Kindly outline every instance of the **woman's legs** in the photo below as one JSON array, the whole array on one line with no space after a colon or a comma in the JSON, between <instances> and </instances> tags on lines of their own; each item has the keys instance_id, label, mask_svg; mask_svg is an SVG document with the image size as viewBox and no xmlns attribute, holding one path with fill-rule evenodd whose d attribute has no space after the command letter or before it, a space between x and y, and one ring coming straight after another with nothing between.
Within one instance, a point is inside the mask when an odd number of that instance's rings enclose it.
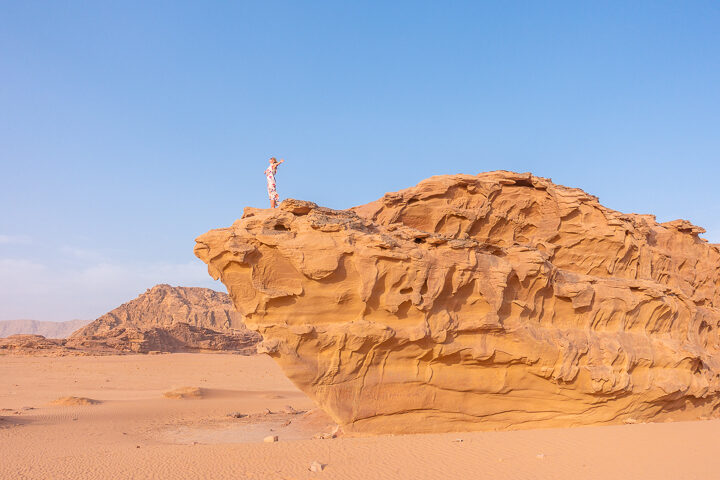
<instances>
[{"instance_id":1,"label":"woman's legs","mask_svg":"<svg viewBox=\"0 0 720 480\"><path fill-rule=\"evenodd\" d=\"M279 201L279 197L277 193L274 178L275 177L269 176L267 177L268 183L267 188L269 197L271 204L271 208L276 208Z\"/></svg>"}]
</instances>

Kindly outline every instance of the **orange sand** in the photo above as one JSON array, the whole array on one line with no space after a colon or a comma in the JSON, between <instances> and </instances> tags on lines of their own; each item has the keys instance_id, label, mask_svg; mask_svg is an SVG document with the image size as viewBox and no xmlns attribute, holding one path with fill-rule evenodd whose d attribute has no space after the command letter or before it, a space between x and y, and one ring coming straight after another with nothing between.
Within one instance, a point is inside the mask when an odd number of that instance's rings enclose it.
<instances>
[{"instance_id":1,"label":"orange sand","mask_svg":"<svg viewBox=\"0 0 720 480\"><path fill-rule=\"evenodd\" d=\"M215 354L175 354L147 356L65 357L61 358L0 356L0 479L131 479L231 478L236 479L407 479L465 478L470 479L717 479L720 463L716 438L720 435L720 420L709 421L540 430L323 439L312 439L315 435L332 431L332 424L322 412L297 413L313 409L312 402L286 380L278 367L268 357ZM49 405L52 401L66 397L82 397L102 402L88 405ZM199 398L164 398L163 393L183 388L203 393ZM325 466L321 472L308 471L313 461ZM279 442L266 444L262 438L277 434Z\"/></svg>"}]
</instances>

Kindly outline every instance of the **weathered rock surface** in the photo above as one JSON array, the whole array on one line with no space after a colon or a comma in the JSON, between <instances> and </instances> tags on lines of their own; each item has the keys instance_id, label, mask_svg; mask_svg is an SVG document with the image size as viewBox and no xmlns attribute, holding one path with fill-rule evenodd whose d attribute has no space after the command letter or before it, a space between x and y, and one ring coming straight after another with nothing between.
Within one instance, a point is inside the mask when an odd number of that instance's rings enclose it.
<instances>
[{"instance_id":1,"label":"weathered rock surface","mask_svg":"<svg viewBox=\"0 0 720 480\"><path fill-rule=\"evenodd\" d=\"M684 220L658 224L652 215L623 214L601 206L595 197L532 175L500 171L482 174L432 177L413 187L352 210L335 211L297 200L285 200L277 210L246 209L241 220L198 237L195 252L224 283L247 325L264 336L260 349L274 357L291 380L321 405L348 432L421 432L543 427L698 418L716 413L719 404L720 366L718 329L720 321L720 250L697 236L704 231Z\"/></svg>"}]
</instances>

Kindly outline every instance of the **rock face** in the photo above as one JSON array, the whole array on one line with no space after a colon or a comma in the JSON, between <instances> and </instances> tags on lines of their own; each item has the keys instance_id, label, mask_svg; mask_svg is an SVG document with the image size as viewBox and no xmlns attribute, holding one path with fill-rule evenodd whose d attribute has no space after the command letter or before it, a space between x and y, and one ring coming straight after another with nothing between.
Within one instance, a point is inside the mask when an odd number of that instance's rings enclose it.
<instances>
[{"instance_id":1,"label":"rock face","mask_svg":"<svg viewBox=\"0 0 720 480\"><path fill-rule=\"evenodd\" d=\"M719 403L720 250L697 236L704 231L683 220L658 224L652 215L623 214L601 206L595 197L532 175L500 171L482 174L432 177L413 187L352 210L335 211L297 200L286 200L276 210L246 209L241 220L226 228L211 231L197 239L195 254L209 265L210 275L223 281L247 325L264 336L260 349L276 359L290 379L323 407L348 432L423 432L543 427L698 418L715 414Z\"/></svg>"},{"instance_id":2,"label":"rock face","mask_svg":"<svg viewBox=\"0 0 720 480\"><path fill-rule=\"evenodd\" d=\"M73 333L65 343L67 347L80 350L105 350L144 353L151 351L171 351L220 350L254 354L256 344L260 339L259 335L246 329L241 316L234 308L227 294L204 288L176 287L162 284L148 290L137 298L107 313L85 327Z\"/></svg>"}]
</instances>

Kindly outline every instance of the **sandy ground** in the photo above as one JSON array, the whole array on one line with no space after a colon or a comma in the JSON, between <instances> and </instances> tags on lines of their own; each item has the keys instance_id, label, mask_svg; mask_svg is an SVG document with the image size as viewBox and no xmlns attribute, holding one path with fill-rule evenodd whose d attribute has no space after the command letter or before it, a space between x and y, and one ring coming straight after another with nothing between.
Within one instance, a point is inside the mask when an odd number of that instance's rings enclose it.
<instances>
[{"instance_id":1,"label":"sandy ground","mask_svg":"<svg viewBox=\"0 0 720 480\"><path fill-rule=\"evenodd\" d=\"M5 479L358 479L707 479L720 478L720 419L711 421L523 431L320 439L312 437L332 431L333 423L285 378L269 357L214 354L173 354L169 355L89 357L0 357L0 478ZM308 471L312 461L325 465L321 472ZM278 435L278 443L262 442L267 435ZM227 415L235 412L246 416L238 418Z\"/></svg>"}]
</instances>

